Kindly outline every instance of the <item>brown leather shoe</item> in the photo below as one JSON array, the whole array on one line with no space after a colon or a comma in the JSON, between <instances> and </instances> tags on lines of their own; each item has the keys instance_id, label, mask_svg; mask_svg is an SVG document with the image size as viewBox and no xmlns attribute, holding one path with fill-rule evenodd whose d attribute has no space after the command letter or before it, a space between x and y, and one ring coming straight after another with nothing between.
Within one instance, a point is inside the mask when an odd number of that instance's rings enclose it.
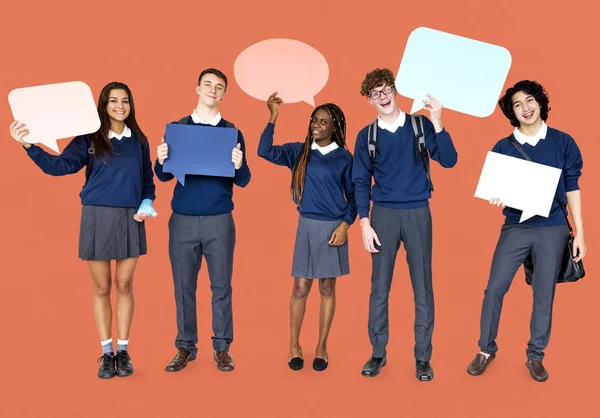
<instances>
[{"instance_id":1,"label":"brown leather shoe","mask_svg":"<svg viewBox=\"0 0 600 418\"><path fill-rule=\"evenodd\" d=\"M543 365L541 360L532 360L525 363L530 372L531 377L535 380L539 382L545 382L548 378L548 374L546 370Z\"/></svg>"},{"instance_id":2,"label":"brown leather shoe","mask_svg":"<svg viewBox=\"0 0 600 418\"><path fill-rule=\"evenodd\" d=\"M467 369L467 373L474 376L478 376L484 373L486 369L489 364L495 357L495 353L486 358L482 353L478 353L470 364Z\"/></svg>"},{"instance_id":3,"label":"brown leather shoe","mask_svg":"<svg viewBox=\"0 0 600 418\"><path fill-rule=\"evenodd\" d=\"M217 368L222 371L234 371L235 365L232 359L227 351L214 351L214 358L217 363Z\"/></svg>"},{"instance_id":4,"label":"brown leather shoe","mask_svg":"<svg viewBox=\"0 0 600 418\"><path fill-rule=\"evenodd\" d=\"M193 361L196 357L188 350L184 348L179 348L177 354L169 363L165 369L168 372L176 372L181 370L186 367L188 361Z\"/></svg>"}]
</instances>

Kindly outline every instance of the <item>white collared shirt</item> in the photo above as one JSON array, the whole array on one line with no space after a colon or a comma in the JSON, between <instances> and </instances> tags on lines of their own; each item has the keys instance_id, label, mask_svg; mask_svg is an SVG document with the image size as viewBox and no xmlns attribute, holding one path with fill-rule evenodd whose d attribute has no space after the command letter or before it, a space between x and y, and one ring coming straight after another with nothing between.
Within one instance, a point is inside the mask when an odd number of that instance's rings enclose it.
<instances>
[{"instance_id":1,"label":"white collared shirt","mask_svg":"<svg viewBox=\"0 0 600 418\"><path fill-rule=\"evenodd\" d=\"M323 155L325 155L332 151L333 151L338 148L339 148L338 144L334 142L332 142L328 145L324 147L319 146L314 140L311 145L311 149L313 150L317 150Z\"/></svg>"},{"instance_id":2,"label":"white collared shirt","mask_svg":"<svg viewBox=\"0 0 600 418\"><path fill-rule=\"evenodd\" d=\"M124 137L131 137L132 133L130 129L130 128L125 125L124 128L123 132L121 134L117 134L114 132L110 130L108 135L109 139L115 138L119 140L120 140Z\"/></svg>"},{"instance_id":3,"label":"white collared shirt","mask_svg":"<svg viewBox=\"0 0 600 418\"><path fill-rule=\"evenodd\" d=\"M398 128L403 126L405 122L406 117L405 113L400 110L400 113L397 119L392 123L391 124L384 121L379 117L378 118L378 126L383 129L387 130L393 133L395 133Z\"/></svg>"},{"instance_id":4,"label":"white collared shirt","mask_svg":"<svg viewBox=\"0 0 600 418\"><path fill-rule=\"evenodd\" d=\"M536 134L532 136L527 136L521 132L516 127L513 133L515 139L522 145L526 143L530 144L532 146L536 146L541 139L545 139L547 132L548 128L544 121L542 122L542 126Z\"/></svg>"},{"instance_id":5,"label":"white collared shirt","mask_svg":"<svg viewBox=\"0 0 600 418\"><path fill-rule=\"evenodd\" d=\"M211 120L205 121L200 118L195 112L195 109L191 114L192 119L194 123L199 124L197 123L208 124L214 126L215 126L220 122L222 118L220 112L217 113Z\"/></svg>"}]
</instances>

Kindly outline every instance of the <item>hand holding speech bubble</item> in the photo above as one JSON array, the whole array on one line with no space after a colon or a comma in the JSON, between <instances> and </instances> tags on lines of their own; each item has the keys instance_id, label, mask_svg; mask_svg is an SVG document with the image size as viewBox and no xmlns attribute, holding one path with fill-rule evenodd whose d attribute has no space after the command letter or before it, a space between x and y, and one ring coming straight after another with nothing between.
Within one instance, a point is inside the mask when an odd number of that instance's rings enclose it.
<instances>
[{"instance_id":1,"label":"hand holding speech bubble","mask_svg":"<svg viewBox=\"0 0 600 418\"><path fill-rule=\"evenodd\" d=\"M431 94L446 108L481 118L492 115L508 74L512 59L508 50L503 47L423 27L414 30L409 36L396 78L396 90L403 96L414 99L410 114L423 108L423 100L427 100L427 94Z\"/></svg>"},{"instance_id":2,"label":"hand holding speech bubble","mask_svg":"<svg viewBox=\"0 0 600 418\"><path fill-rule=\"evenodd\" d=\"M273 91L278 91L281 99L287 103L294 103L303 101L315 107L314 97L326 84L329 74L329 68L326 60L320 52L311 46L299 41L288 39L269 39L254 44L240 53L234 64L234 75L237 83L247 94L259 100L266 101Z\"/></svg>"},{"instance_id":3,"label":"hand holding speech bubble","mask_svg":"<svg viewBox=\"0 0 600 418\"><path fill-rule=\"evenodd\" d=\"M56 140L96 132L100 127L100 121L90 86L80 81L67 82L13 89L8 96L8 100L14 119L25 124L30 133L22 139L31 144L40 143L59 153L59 148Z\"/></svg>"},{"instance_id":4,"label":"hand holding speech bubble","mask_svg":"<svg viewBox=\"0 0 600 418\"><path fill-rule=\"evenodd\" d=\"M520 223L536 215L548 217L550 212L562 170L557 168L489 151L486 158L474 196L486 200L498 198L507 206L516 209L522 210Z\"/></svg>"},{"instance_id":5,"label":"hand holding speech bubble","mask_svg":"<svg viewBox=\"0 0 600 418\"><path fill-rule=\"evenodd\" d=\"M227 177L235 177L235 168L232 160L232 151L237 146L238 128L218 128L203 126L186 125L173 123L166 126L165 142L169 145L168 157L163 164L163 171L172 173L181 184L185 186L185 175L190 174Z\"/></svg>"}]
</instances>

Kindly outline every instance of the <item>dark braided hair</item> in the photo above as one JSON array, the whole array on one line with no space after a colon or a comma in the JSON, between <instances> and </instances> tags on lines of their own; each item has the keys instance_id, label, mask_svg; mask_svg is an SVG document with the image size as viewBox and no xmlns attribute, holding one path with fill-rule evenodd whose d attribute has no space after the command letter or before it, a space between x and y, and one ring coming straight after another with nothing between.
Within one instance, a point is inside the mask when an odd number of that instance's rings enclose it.
<instances>
[{"instance_id":1,"label":"dark braided hair","mask_svg":"<svg viewBox=\"0 0 600 418\"><path fill-rule=\"evenodd\" d=\"M303 194L306 175L306 169L312 141L311 126L311 122L309 122L307 133L302 151L297 159L293 169L292 184L291 188L293 200L298 204L301 202ZM332 103L326 103L315 108L311 115L311 120L319 110L323 109L327 111L331 119L333 125L332 140L340 147L345 149L350 153L346 144L346 123L345 116L341 109L336 105Z\"/></svg>"}]
</instances>

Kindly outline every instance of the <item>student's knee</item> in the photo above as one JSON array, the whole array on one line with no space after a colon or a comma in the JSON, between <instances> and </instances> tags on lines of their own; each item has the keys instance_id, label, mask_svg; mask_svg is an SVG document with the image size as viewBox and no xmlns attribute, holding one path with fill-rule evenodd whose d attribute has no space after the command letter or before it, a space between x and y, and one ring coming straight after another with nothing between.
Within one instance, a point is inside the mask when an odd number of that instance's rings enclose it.
<instances>
[{"instance_id":1,"label":"student's knee","mask_svg":"<svg viewBox=\"0 0 600 418\"><path fill-rule=\"evenodd\" d=\"M311 287L311 283L307 280L295 280L292 295L295 299L305 299L308 297Z\"/></svg>"},{"instance_id":2,"label":"student's knee","mask_svg":"<svg viewBox=\"0 0 600 418\"><path fill-rule=\"evenodd\" d=\"M112 287L110 279L103 283L95 283L94 286L94 294L99 297L110 297L111 289Z\"/></svg>"},{"instance_id":3,"label":"student's knee","mask_svg":"<svg viewBox=\"0 0 600 418\"><path fill-rule=\"evenodd\" d=\"M117 294L122 297L126 297L130 296L133 292L133 282L132 278L128 277L122 277L124 278L117 277L115 280L116 290Z\"/></svg>"},{"instance_id":4,"label":"student's knee","mask_svg":"<svg viewBox=\"0 0 600 418\"><path fill-rule=\"evenodd\" d=\"M320 280L319 287L321 296L323 297L330 298L334 296L335 294L335 279L322 279L324 280Z\"/></svg>"}]
</instances>

